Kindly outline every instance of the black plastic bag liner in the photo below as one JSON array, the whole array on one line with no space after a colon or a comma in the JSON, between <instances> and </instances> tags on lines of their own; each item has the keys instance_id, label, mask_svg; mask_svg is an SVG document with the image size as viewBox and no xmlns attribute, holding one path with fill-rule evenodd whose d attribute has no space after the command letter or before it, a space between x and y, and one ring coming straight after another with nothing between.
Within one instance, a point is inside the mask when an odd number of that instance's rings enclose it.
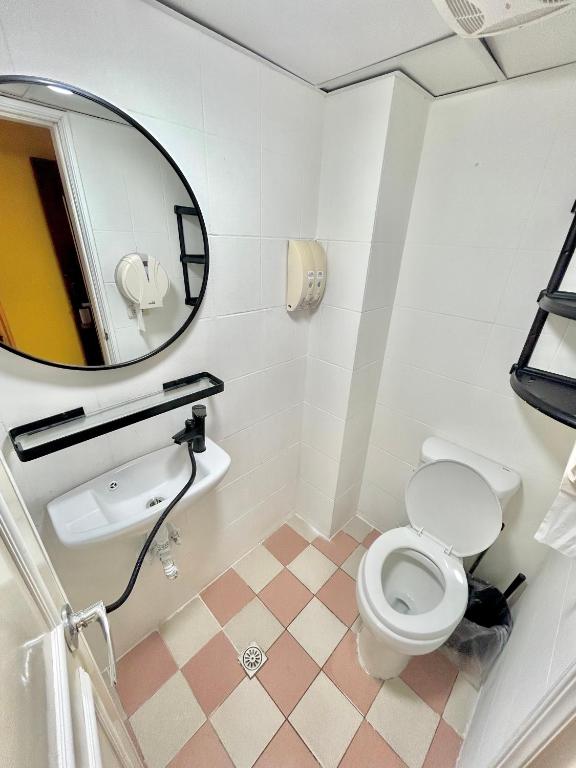
<instances>
[{"instance_id":1,"label":"black plastic bag liner","mask_svg":"<svg viewBox=\"0 0 576 768\"><path fill-rule=\"evenodd\" d=\"M468 575L469 598L467 610L463 619L443 646L443 651L450 661L474 681L483 682L492 666L503 649L510 635L513 626L512 617L505 598L499 590L478 578Z\"/></svg>"}]
</instances>

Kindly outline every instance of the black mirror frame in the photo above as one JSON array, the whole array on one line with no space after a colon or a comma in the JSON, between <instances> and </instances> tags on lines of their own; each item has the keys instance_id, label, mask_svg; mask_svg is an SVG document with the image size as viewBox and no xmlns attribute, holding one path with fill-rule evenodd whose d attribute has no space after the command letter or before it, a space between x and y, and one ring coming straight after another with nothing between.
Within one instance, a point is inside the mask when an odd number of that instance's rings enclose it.
<instances>
[{"instance_id":1,"label":"black mirror frame","mask_svg":"<svg viewBox=\"0 0 576 768\"><path fill-rule=\"evenodd\" d=\"M91 372L105 370L114 370L143 362L163 351L184 333L196 316L204 298L207 286L209 271L209 242L204 218L196 197L186 178L174 160L159 142L144 127L128 114L121 109L102 98L73 85L58 80L28 75L0 75L0 85L15 83L25 83L33 85L55 86L66 89L95 103L108 109L120 117L127 123L139 131L163 156L176 173L190 197L194 207L198 212L196 217L200 224L203 241L205 257L204 271L202 283L195 305L191 309L190 316L170 338L161 345L144 356L127 361L109 365L89 366L79 366L65 364L43 359L13 348L0 341L0 348L31 361L56 368Z\"/></svg>"}]
</instances>

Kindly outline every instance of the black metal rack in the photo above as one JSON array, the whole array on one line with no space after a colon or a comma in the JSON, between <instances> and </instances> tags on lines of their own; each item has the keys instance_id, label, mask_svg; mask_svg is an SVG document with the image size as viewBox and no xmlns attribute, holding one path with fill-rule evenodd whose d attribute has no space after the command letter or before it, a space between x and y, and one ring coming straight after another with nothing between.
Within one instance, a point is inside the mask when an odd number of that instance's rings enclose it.
<instances>
[{"instance_id":1,"label":"black metal rack","mask_svg":"<svg viewBox=\"0 0 576 768\"><path fill-rule=\"evenodd\" d=\"M568 426L576 428L576 379L529 366L530 359L549 315L553 314L576 320L576 293L561 291L560 286L576 249L576 201L570 210L575 216L572 222L546 289L541 292L538 298L538 310L517 363L512 366L510 382L513 390L526 402L543 413Z\"/></svg>"},{"instance_id":2,"label":"black metal rack","mask_svg":"<svg viewBox=\"0 0 576 768\"><path fill-rule=\"evenodd\" d=\"M198 217L199 213L196 208L188 206L175 205L174 209L177 219L177 223L180 251L180 260L182 265L185 290L185 303L189 306L195 306L199 298L191 296L188 270L187 264L206 264L206 257L207 249L204 237L204 253L200 254L188 254L187 252L184 233L183 216L191 216Z\"/></svg>"},{"instance_id":3,"label":"black metal rack","mask_svg":"<svg viewBox=\"0 0 576 768\"><path fill-rule=\"evenodd\" d=\"M55 452L134 424L177 408L212 396L224 390L224 382L213 374L203 372L164 383L161 390L138 397L132 400L89 413L80 407L58 414L13 428L8 432L16 453L21 461L26 462Z\"/></svg>"}]
</instances>

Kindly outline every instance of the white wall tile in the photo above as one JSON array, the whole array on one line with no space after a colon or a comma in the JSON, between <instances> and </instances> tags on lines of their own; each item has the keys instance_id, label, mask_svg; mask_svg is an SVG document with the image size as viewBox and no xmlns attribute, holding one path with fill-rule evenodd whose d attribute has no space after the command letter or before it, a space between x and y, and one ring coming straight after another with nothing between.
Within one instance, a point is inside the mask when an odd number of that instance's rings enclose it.
<instances>
[{"instance_id":1,"label":"white wall tile","mask_svg":"<svg viewBox=\"0 0 576 768\"><path fill-rule=\"evenodd\" d=\"M304 399L306 375L306 358L299 358L264 370L261 375L261 391L253 396L259 397L260 418L301 403Z\"/></svg>"},{"instance_id":2,"label":"white wall tile","mask_svg":"<svg viewBox=\"0 0 576 768\"><path fill-rule=\"evenodd\" d=\"M364 471L368 442L367 435L364 441L354 444L347 439L344 445L340 459L336 497L338 499L352 487L357 488L357 495L358 497Z\"/></svg>"},{"instance_id":3,"label":"white wall tile","mask_svg":"<svg viewBox=\"0 0 576 768\"><path fill-rule=\"evenodd\" d=\"M500 301L504 294L507 281L513 284L510 272L515 254L512 249L446 245L441 247L408 242L404 252L396 299L398 305L492 322L497 316ZM526 285L520 284L509 293L516 290L521 301L526 301ZM534 296L531 309L534 314ZM501 319L496 320L509 325Z\"/></svg>"},{"instance_id":4,"label":"white wall tile","mask_svg":"<svg viewBox=\"0 0 576 768\"><path fill-rule=\"evenodd\" d=\"M212 237L210 241L211 255L211 273L210 278L214 285L214 310L217 315L232 314L260 308L261 302L260 296L261 280L260 242L258 238L222 237Z\"/></svg>"},{"instance_id":5,"label":"white wall tile","mask_svg":"<svg viewBox=\"0 0 576 768\"><path fill-rule=\"evenodd\" d=\"M363 412L368 407L373 407L375 401L378 388L380 372L380 362L375 362L364 366L355 370L352 377L348 413L348 418L351 419Z\"/></svg>"},{"instance_id":6,"label":"white wall tile","mask_svg":"<svg viewBox=\"0 0 576 768\"><path fill-rule=\"evenodd\" d=\"M542 180L551 142L559 128L550 124L550 116L562 111L566 88L555 87L554 79L549 79L546 87L539 87L534 80L520 78L502 87L473 91L459 97L439 101L431 107L417 187L415 192L408 238L410 242L431 245L476 245L481 242L484 247L513 248L518 245L538 186ZM441 201L439 205L430 205L431 200Z\"/></svg>"},{"instance_id":7,"label":"white wall tile","mask_svg":"<svg viewBox=\"0 0 576 768\"><path fill-rule=\"evenodd\" d=\"M263 324L262 351L264 366L268 366L288 361L306 355L308 344L308 334L309 322L306 313L297 312L289 313L284 307L268 309L263 312Z\"/></svg>"},{"instance_id":8,"label":"white wall tile","mask_svg":"<svg viewBox=\"0 0 576 768\"><path fill-rule=\"evenodd\" d=\"M300 183L298 196L300 205L300 237L304 239L314 239L317 234L317 222L319 199L319 190L321 167L321 158L320 153L314 154L310 152L310 157L298 157L297 161L300 171Z\"/></svg>"},{"instance_id":9,"label":"white wall tile","mask_svg":"<svg viewBox=\"0 0 576 768\"><path fill-rule=\"evenodd\" d=\"M283 154L295 156L318 156L319 141L322 129L323 112L325 96L312 89L306 87L268 67L264 66L261 73L262 93L261 107L262 111L262 132L264 149Z\"/></svg>"},{"instance_id":10,"label":"white wall tile","mask_svg":"<svg viewBox=\"0 0 576 768\"><path fill-rule=\"evenodd\" d=\"M356 311L361 311L363 302L370 251L370 246L366 243L355 243L329 242L327 250L327 276L326 289L323 304Z\"/></svg>"},{"instance_id":11,"label":"white wall tile","mask_svg":"<svg viewBox=\"0 0 576 768\"><path fill-rule=\"evenodd\" d=\"M148 143L142 136L126 126L77 114L70 118L74 151L78 159L83 190L87 203L91 225L94 229L128 231L133 229L134 224L130 202L130 193L128 182L131 176L139 171L134 152L128 154L127 149L133 143L136 149L141 151L140 159L147 163L150 158ZM160 213L164 210L162 200L156 208ZM157 169L152 165L151 171L153 176ZM161 184L159 179L157 186L161 193Z\"/></svg>"},{"instance_id":12,"label":"white wall tile","mask_svg":"<svg viewBox=\"0 0 576 768\"><path fill-rule=\"evenodd\" d=\"M475 383L491 330L490 324L461 318L399 308L394 311L387 354L394 359L459 380Z\"/></svg>"},{"instance_id":13,"label":"white wall tile","mask_svg":"<svg viewBox=\"0 0 576 768\"><path fill-rule=\"evenodd\" d=\"M248 427L219 441L220 446L231 456L231 465L229 470L222 482L222 486L232 482L242 476L252 471L259 463L253 431L254 427L248 425Z\"/></svg>"},{"instance_id":14,"label":"white wall tile","mask_svg":"<svg viewBox=\"0 0 576 768\"><path fill-rule=\"evenodd\" d=\"M302 479L307 483L313 486L327 496L331 497L335 497L339 467L338 462L325 454L316 450L305 443L301 445L301 457L300 474Z\"/></svg>"},{"instance_id":15,"label":"white wall tile","mask_svg":"<svg viewBox=\"0 0 576 768\"><path fill-rule=\"evenodd\" d=\"M356 352L354 362L354 367L359 368L371 363L382 360L386 343L391 316L391 309L375 309L361 313L361 318L358 332Z\"/></svg>"},{"instance_id":16,"label":"white wall tile","mask_svg":"<svg viewBox=\"0 0 576 768\"><path fill-rule=\"evenodd\" d=\"M576 330L573 323L568 323L568 326L559 344L552 360L549 364L549 369L557 373L572 377L576 377ZM542 348L545 344L545 340L539 342L539 348L540 356L545 358L542 352Z\"/></svg>"},{"instance_id":17,"label":"white wall tile","mask_svg":"<svg viewBox=\"0 0 576 768\"><path fill-rule=\"evenodd\" d=\"M215 318L211 323L211 336L209 344L210 348L211 364L220 377L227 381L260 370L263 366L263 348L265 313L261 311L253 311L240 314L230 315Z\"/></svg>"},{"instance_id":18,"label":"white wall tile","mask_svg":"<svg viewBox=\"0 0 576 768\"><path fill-rule=\"evenodd\" d=\"M392 306L395 298L400 267L404 247L402 243L373 243L371 245L367 279L363 307L364 311L369 311L375 309Z\"/></svg>"},{"instance_id":19,"label":"white wall tile","mask_svg":"<svg viewBox=\"0 0 576 768\"><path fill-rule=\"evenodd\" d=\"M260 118L260 76L261 64L255 60L213 38L203 35L201 46L202 60L201 65L204 114L204 126L207 133L229 138L245 143L260 146L261 137Z\"/></svg>"},{"instance_id":20,"label":"white wall tile","mask_svg":"<svg viewBox=\"0 0 576 768\"><path fill-rule=\"evenodd\" d=\"M310 404L324 410L341 419L346 418L348 402L352 377L352 372L344 368L330 364L315 358L309 358L307 362L306 379L306 401Z\"/></svg>"},{"instance_id":21,"label":"white wall tile","mask_svg":"<svg viewBox=\"0 0 576 768\"><path fill-rule=\"evenodd\" d=\"M332 530L332 536L343 528L357 513L361 487L361 483L357 483L349 488L337 497L334 504L334 508Z\"/></svg>"},{"instance_id":22,"label":"white wall tile","mask_svg":"<svg viewBox=\"0 0 576 768\"><path fill-rule=\"evenodd\" d=\"M376 403L370 440L373 445L395 456L406 463L416 467L420 459L421 446L425 439L433 434L429 426L394 411L384 405Z\"/></svg>"},{"instance_id":23,"label":"white wall tile","mask_svg":"<svg viewBox=\"0 0 576 768\"><path fill-rule=\"evenodd\" d=\"M60 0L50 8L30 3L27 25L22 23L22 3L6 2L2 9L2 22L12 54L16 71L39 74L79 85L129 109L171 120L199 129L203 128L200 78L199 51L202 34L153 7L145 5L138 10L138 37L129 37L135 26L134 7L126 0L101 2L96 9L80 2L70 9L64 0ZM148 66L142 68L142 47L145 40L147 44L146 53ZM186 83L186 99L182 98L182 82Z\"/></svg>"},{"instance_id":24,"label":"white wall tile","mask_svg":"<svg viewBox=\"0 0 576 768\"><path fill-rule=\"evenodd\" d=\"M7 74L14 71L13 63L7 43L6 37L0 24L0 69Z\"/></svg>"},{"instance_id":25,"label":"white wall tile","mask_svg":"<svg viewBox=\"0 0 576 768\"><path fill-rule=\"evenodd\" d=\"M516 254L502 293L500 303L494 320L499 324L527 330L533 321L537 308L537 300L540 293L547 284L557 259L557 253L551 244L550 250L539 251L533 250L519 250Z\"/></svg>"},{"instance_id":26,"label":"white wall tile","mask_svg":"<svg viewBox=\"0 0 576 768\"><path fill-rule=\"evenodd\" d=\"M387 129L386 146L382 165L380 189L373 235L373 241L380 242L403 244L406 234L416 178L418 169L430 102L408 82L398 78L394 82L393 107Z\"/></svg>"},{"instance_id":27,"label":"white wall tile","mask_svg":"<svg viewBox=\"0 0 576 768\"><path fill-rule=\"evenodd\" d=\"M360 313L348 310L344 310L326 305L322 305L316 312L311 323L310 334L310 355L329 363L351 369L354 365L358 332L361 318Z\"/></svg>"},{"instance_id":28,"label":"white wall tile","mask_svg":"<svg viewBox=\"0 0 576 768\"><path fill-rule=\"evenodd\" d=\"M477 384L512 398L515 396L510 385L510 367L518 358L526 340L526 331L493 324L477 378ZM555 357L569 322L563 318L550 316L549 320L542 333L530 362L533 367L555 370Z\"/></svg>"},{"instance_id":29,"label":"white wall tile","mask_svg":"<svg viewBox=\"0 0 576 768\"><path fill-rule=\"evenodd\" d=\"M532 203L530 214L527 218L520 244L520 248L544 250L552 248L559 252L572 220L571 210L574 196L573 180L576 172L576 135L573 128L576 117L574 70L567 67L565 71L556 73L556 77L549 80L550 89L571 94L563 103L561 108L562 120L557 122L551 138L551 150L547 157L543 175Z\"/></svg>"},{"instance_id":30,"label":"white wall tile","mask_svg":"<svg viewBox=\"0 0 576 768\"><path fill-rule=\"evenodd\" d=\"M112 319L114 328L129 327L134 324L133 314L128 303L120 293L116 283L105 283L106 298Z\"/></svg>"},{"instance_id":31,"label":"white wall tile","mask_svg":"<svg viewBox=\"0 0 576 768\"><path fill-rule=\"evenodd\" d=\"M325 537L330 537L332 526L332 516L334 499L324 494L316 488L300 478L298 485L296 509L299 515L315 529Z\"/></svg>"},{"instance_id":32,"label":"white wall tile","mask_svg":"<svg viewBox=\"0 0 576 768\"><path fill-rule=\"evenodd\" d=\"M271 459L286 449L291 447L300 441L301 436L302 404L298 404L276 413L266 419L257 422L253 427L252 438L255 444L253 450L261 463Z\"/></svg>"},{"instance_id":33,"label":"white wall tile","mask_svg":"<svg viewBox=\"0 0 576 768\"><path fill-rule=\"evenodd\" d=\"M334 448L340 462L331 529L332 534L352 515L358 499L379 377L411 203L413 186L424 129L426 105L420 94L390 78L383 78L353 88L330 94L326 101L320 193L318 234L328 247L328 281L323 307L311 317L307 398L311 406L310 417L317 422L319 408L346 420L344 440ZM331 370L318 365L319 360L355 370L348 382L341 372L329 382L326 373ZM377 236L387 238L388 242L374 243ZM313 433L304 424L304 434ZM378 236L374 226L379 218Z\"/></svg>"},{"instance_id":34,"label":"white wall tile","mask_svg":"<svg viewBox=\"0 0 576 768\"><path fill-rule=\"evenodd\" d=\"M207 221L209 220L209 204L207 186L206 155L205 137L202 131L162 120L138 113L133 113L134 117L157 139L173 158L184 175L198 200L203 214Z\"/></svg>"},{"instance_id":35,"label":"white wall tile","mask_svg":"<svg viewBox=\"0 0 576 768\"><path fill-rule=\"evenodd\" d=\"M365 478L369 482L377 486L399 500L403 502L406 485L414 471L414 467L378 448L374 445L370 445L366 459Z\"/></svg>"},{"instance_id":36,"label":"white wall tile","mask_svg":"<svg viewBox=\"0 0 576 768\"><path fill-rule=\"evenodd\" d=\"M286 305L286 267L288 243L286 239L275 239L263 238L261 242L262 267L262 307L277 307Z\"/></svg>"},{"instance_id":37,"label":"white wall tile","mask_svg":"<svg viewBox=\"0 0 576 768\"><path fill-rule=\"evenodd\" d=\"M261 405L264 385L264 375L261 371L226 382L225 391L211 402L211 430L216 440L232 435L241 430L248 428L257 421L273 413L274 408L263 412Z\"/></svg>"},{"instance_id":38,"label":"white wall tile","mask_svg":"<svg viewBox=\"0 0 576 768\"><path fill-rule=\"evenodd\" d=\"M302 178L299 165L295 157L263 150L262 155L262 235L266 237L274 237L297 238L300 233L300 199Z\"/></svg>"},{"instance_id":39,"label":"white wall tile","mask_svg":"<svg viewBox=\"0 0 576 768\"><path fill-rule=\"evenodd\" d=\"M568 429L544 416L516 398L512 399L484 389L398 363L384 365L379 396L379 401L414 419L430 426L437 434L519 470L524 469L558 477L565 464L571 444L571 437ZM533 437L535 432L538 436L537 441Z\"/></svg>"},{"instance_id":40,"label":"white wall tile","mask_svg":"<svg viewBox=\"0 0 576 768\"><path fill-rule=\"evenodd\" d=\"M402 503L379 487L367 481L363 481L358 504L358 509L361 517L382 532L404 525L409 523Z\"/></svg>"},{"instance_id":41,"label":"white wall tile","mask_svg":"<svg viewBox=\"0 0 576 768\"><path fill-rule=\"evenodd\" d=\"M260 151L257 146L226 137L206 135L207 167L211 232L215 234L261 236L261 160Z\"/></svg>"},{"instance_id":42,"label":"white wall tile","mask_svg":"<svg viewBox=\"0 0 576 768\"><path fill-rule=\"evenodd\" d=\"M94 236L97 254L103 281L107 283L115 283L115 270L119 261L123 256L136 250L136 241L134 232L130 229L130 231L121 232L117 231L94 230Z\"/></svg>"},{"instance_id":43,"label":"white wall tile","mask_svg":"<svg viewBox=\"0 0 576 768\"><path fill-rule=\"evenodd\" d=\"M392 99L393 79L379 79L359 88L332 94L327 100L324 126L318 226L319 237L332 240L369 242L372 237L382 161L386 137L386 128Z\"/></svg>"},{"instance_id":44,"label":"white wall tile","mask_svg":"<svg viewBox=\"0 0 576 768\"><path fill-rule=\"evenodd\" d=\"M303 407L302 426L302 440L310 446L336 460L339 459L343 442L345 427L345 421L324 410L306 402Z\"/></svg>"}]
</instances>

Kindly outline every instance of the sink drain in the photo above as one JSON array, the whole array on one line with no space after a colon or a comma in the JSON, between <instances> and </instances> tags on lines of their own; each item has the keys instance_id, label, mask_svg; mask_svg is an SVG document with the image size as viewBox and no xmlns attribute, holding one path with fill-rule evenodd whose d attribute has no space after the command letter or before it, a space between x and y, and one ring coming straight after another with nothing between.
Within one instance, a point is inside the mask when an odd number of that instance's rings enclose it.
<instances>
[{"instance_id":1,"label":"sink drain","mask_svg":"<svg viewBox=\"0 0 576 768\"><path fill-rule=\"evenodd\" d=\"M158 496L150 499L146 504L146 508L151 508L165 501L165 497Z\"/></svg>"},{"instance_id":2,"label":"sink drain","mask_svg":"<svg viewBox=\"0 0 576 768\"><path fill-rule=\"evenodd\" d=\"M256 674L263 665L267 659L267 657L262 649L253 641L238 657L240 663L247 675L251 678Z\"/></svg>"}]
</instances>

